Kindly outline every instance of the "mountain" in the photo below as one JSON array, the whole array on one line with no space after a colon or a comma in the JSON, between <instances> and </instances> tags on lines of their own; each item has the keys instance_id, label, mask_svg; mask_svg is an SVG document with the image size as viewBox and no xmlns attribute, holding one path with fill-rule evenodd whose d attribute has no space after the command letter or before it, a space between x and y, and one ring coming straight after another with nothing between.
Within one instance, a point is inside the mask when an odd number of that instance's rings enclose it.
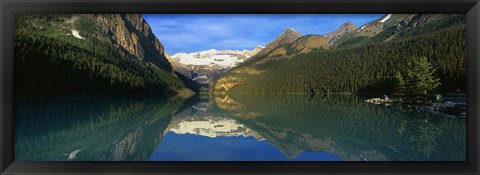
<instances>
[{"instance_id":1,"label":"mountain","mask_svg":"<svg viewBox=\"0 0 480 175\"><path fill-rule=\"evenodd\" d=\"M295 30L291 28L286 28L288 29L285 29L283 33L282 33L274 40L266 45L265 49L267 50L272 49L283 44L285 44L290 43L301 37L302 35Z\"/></svg>"},{"instance_id":2,"label":"mountain","mask_svg":"<svg viewBox=\"0 0 480 175\"><path fill-rule=\"evenodd\" d=\"M411 16L411 14L387 14L383 16L360 27L342 36L332 43L332 47L342 47L341 44L364 39L372 37L380 33L385 29L389 28L397 24L405 19L409 16Z\"/></svg>"},{"instance_id":3,"label":"mountain","mask_svg":"<svg viewBox=\"0 0 480 175\"><path fill-rule=\"evenodd\" d=\"M251 58L254 60L260 57L264 56L269 53L276 48L281 45L291 43L302 36L300 33L295 30L291 28L287 28L278 36L272 41L268 43L267 43L266 47L259 52Z\"/></svg>"},{"instance_id":4,"label":"mountain","mask_svg":"<svg viewBox=\"0 0 480 175\"><path fill-rule=\"evenodd\" d=\"M134 56L140 61L150 62L167 71L171 71L171 67L164 54L164 47L159 41L153 33L148 23L144 20L142 15L136 14L131 14L123 15L113 14L107 15L86 15L83 17L87 18L94 19L103 33L107 34L109 38L113 40L113 42L119 45L129 53Z\"/></svg>"},{"instance_id":5,"label":"mountain","mask_svg":"<svg viewBox=\"0 0 480 175\"><path fill-rule=\"evenodd\" d=\"M261 64L274 59L278 59L282 58L291 57L298 54L302 54L307 53L313 50L320 49L329 49L328 38L318 35L308 35L297 38L295 41L285 44L281 45L276 48L274 48L271 52L267 53L261 61L257 61L256 64Z\"/></svg>"},{"instance_id":6,"label":"mountain","mask_svg":"<svg viewBox=\"0 0 480 175\"><path fill-rule=\"evenodd\" d=\"M250 51L251 50L242 50L244 51L236 50L220 50L212 49L204 51L189 53L179 53L172 55L172 59L184 65L203 66L218 66L225 69L233 67L244 61L248 58L257 53L261 50L262 46L259 46L254 49Z\"/></svg>"},{"instance_id":7,"label":"mountain","mask_svg":"<svg viewBox=\"0 0 480 175\"><path fill-rule=\"evenodd\" d=\"M332 45L342 37L347 34L353 31L357 28L353 23L349 22L342 24L336 31L323 35L327 38L329 45Z\"/></svg>"},{"instance_id":8,"label":"mountain","mask_svg":"<svg viewBox=\"0 0 480 175\"><path fill-rule=\"evenodd\" d=\"M345 35L332 45L333 48L344 48L369 43L382 41L385 42L392 40L424 34L438 30L449 26L463 23L464 18L462 15L446 14L388 14L361 27L350 33Z\"/></svg>"},{"instance_id":9,"label":"mountain","mask_svg":"<svg viewBox=\"0 0 480 175\"><path fill-rule=\"evenodd\" d=\"M412 15L386 15L344 35L330 47L319 45L313 49L306 50L302 53L296 46L303 38L299 38L290 44L284 44L272 49L272 51L262 55L258 54L252 59L228 71L216 81L214 91L220 93L257 93L261 94L280 93L300 93L307 94L371 92L388 94L394 90L394 75L404 69L408 63L420 56L426 56L428 60L437 70L437 74L443 85L436 90L440 93L455 92L465 92L466 88L465 80L466 70L466 48L465 15L421 15L414 14ZM316 37L318 41L323 40L323 45L328 45L328 37Z\"/></svg>"},{"instance_id":10,"label":"mountain","mask_svg":"<svg viewBox=\"0 0 480 175\"><path fill-rule=\"evenodd\" d=\"M118 93L139 93L180 94L187 95L192 93L174 73L170 64L165 55L164 47L153 33L148 23L143 19L142 15L134 14L107 14L95 15L81 14L79 15L19 15L15 17L15 54L16 96L34 96L67 95Z\"/></svg>"},{"instance_id":11,"label":"mountain","mask_svg":"<svg viewBox=\"0 0 480 175\"><path fill-rule=\"evenodd\" d=\"M273 41L268 43L266 47L257 54L247 61L245 64L252 62L256 62L256 64L261 64L273 59L284 58L290 57L297 54L301 54L309 52L316 49L328 49L329 47L328 38L320 35L307 35L303 36L291 28L287 28ZM261 62L257 60L262 59Z\"/></svg>"},{"instance_id":12,"label":"mountain","mask_svg":"<svg viewBox=\"0 0 480 175\"><path fill-rule=\"evenodd\" d=\"M191 79L200 84L208 85L214 78L220 75L231 68L236 66L245 61L262 50L263 48L262 46L258 46L251 50L217 50L213 49L209 50L190 53L178 53L170 57L169 60L172 64L175 71L190 79Z\"/></svg>"},{"instance_id":13,"label":"mountain","mask_svg":"<svg viewBox=\"0 0 480 175\"><path fill-rule=\"evenodd\" d=\"M328 39L328 38L318 35L306 35L306 36L299 38L294 42L292 43L291 47L295 53L307 53L315 49L321 49L319 48L327 49L329 48Z\"/></svg>"}]
</instances>

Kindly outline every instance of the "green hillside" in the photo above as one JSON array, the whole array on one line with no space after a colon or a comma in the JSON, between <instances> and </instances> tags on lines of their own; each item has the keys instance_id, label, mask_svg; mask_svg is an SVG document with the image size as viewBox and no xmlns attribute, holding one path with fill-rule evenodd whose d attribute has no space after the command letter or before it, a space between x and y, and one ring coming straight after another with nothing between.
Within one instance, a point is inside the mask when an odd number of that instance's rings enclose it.
<instances>
[{"instance_id":1,"label":"green hillside","mask_svg":"<svg viewBox=\"0 0 480 175\"><path fill-rule=\"evenodd\" d=\"M140 60L134 55L128 53L110 38L111 33L106 33L101 29L106 27L95 21L93 17L78 15L15 15L15 96L75 95L102 93L144 93L173 94L186 87L171 71L171 67L169 63ZM75 29L84 39L77 38L71 34Z\"/></svg>"},{"instance_id":2,"label":"green hillside","mask_svg":"<svg viewBox=\"0 0 480 175\"><path fill-rule=\"evenodd\" d=\"M437 90L441 92L466 92L466 49L465 45L466 33L464 17L462 22L448 23L433 23L408 30L404 30L402 34L387 42L375 38L383 36L379 35L367 39L371 41L360 44L352 44L347 47L332 49L320 49L304 54L300 54L288 57L271 59L263 64L261 58L253 62L239 66L231 70L217 81L215 88L216 92L239 93L349 93L364 92L391 93L394 87L394 73L401 72L412 59L425 55L437 70L442 84Z\"/></svg>"}]
</instances>

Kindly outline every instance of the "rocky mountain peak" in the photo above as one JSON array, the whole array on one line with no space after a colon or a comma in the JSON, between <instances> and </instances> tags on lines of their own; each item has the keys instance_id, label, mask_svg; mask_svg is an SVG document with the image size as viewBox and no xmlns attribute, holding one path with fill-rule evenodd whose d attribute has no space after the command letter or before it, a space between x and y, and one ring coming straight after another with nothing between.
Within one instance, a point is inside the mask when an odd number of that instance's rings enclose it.
<instances>
[{"instance_id":1,"label":"rocky mountain peak","mask_svg":"<svg viewBox=\"0 0 480 175\"><path fill-rule=\"evenodd\" d=\"M285 32L283 32L278 36L276 40L278 39L285 40L289 40L293 39L293 41L301 37L302 35L298 32L295 30L291 28L288 28L283 31Z\"/></svg>"},{"instance_id":2,"label":"rocky mountain peak","mask_svg":"<svg viewBox=\"0 0 480 175\"><path fill-rule=\"evenodd\" d=\"M268 53L276 48L281 45L291 43L303 36L300 33L295 30L291 28L287 28L274 40L268 43L265 48L264 48L253 57L261 57L268 54Z\"/></svg>"},{"instance_id":3,"label":"rocky mountain peak","mask_svg":"<svg viewBox=\"0 0 480 175\"><path fill-rule=\"evenodd\" d=\"M337 41L342 37L347 34L353 31L357 28L354 24L350 22L345 22L347 23L342 24L338 29L333 32L329 33L325 35L324 35L327 39L329 44L331 45L335 43Z\"/></svg>"},{"instance_id":4,"label":"rocky mountain peak","mask_svg":"<svg viewBox=\"0 0 480 175\"><path fill-rule=\"evenodd\" d=\"M349 21L345 23L340 26L337 30L352 31L356 29L357 28L355 24L354 24Z\"/></svg>"},{"instance_id":5,"label":"rocky mountain peak","mask_svg":"<svg viewBox=\"0 0 480 175\"><path fill-rule=\"evenodd\" d=\"M265 48L262 46L258 46L256 47L251 51L257 53L261 51L261 50Z\"/></svg>"}]
</instances>

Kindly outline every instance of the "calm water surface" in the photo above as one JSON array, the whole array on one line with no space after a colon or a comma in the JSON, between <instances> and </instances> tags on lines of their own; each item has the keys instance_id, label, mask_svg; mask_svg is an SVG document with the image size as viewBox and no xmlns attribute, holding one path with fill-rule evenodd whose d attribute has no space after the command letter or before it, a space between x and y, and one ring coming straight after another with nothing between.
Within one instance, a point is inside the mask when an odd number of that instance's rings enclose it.
<instances>
[{"instance_id":1,"label":"calm water surface","mask_svg":"<svg viewBox=\"0 0 480 175\"><path fill-rule=\"evenodd\" d=\"M316 96L293 95L273 96L256 96L238 95L203 98L196 97L186 100L175 98L168 99L152 96L88 97L69 97L34 99L16 99L15 112L15 159L20 161L41 160L76 161L82 160L95 161L200 161L206 160L247 161L463 161L466 157L466 138L465 119L449 117L397 106L376 105L365 103L363 98L352 95Z\"/></svg>"}]
</instances>

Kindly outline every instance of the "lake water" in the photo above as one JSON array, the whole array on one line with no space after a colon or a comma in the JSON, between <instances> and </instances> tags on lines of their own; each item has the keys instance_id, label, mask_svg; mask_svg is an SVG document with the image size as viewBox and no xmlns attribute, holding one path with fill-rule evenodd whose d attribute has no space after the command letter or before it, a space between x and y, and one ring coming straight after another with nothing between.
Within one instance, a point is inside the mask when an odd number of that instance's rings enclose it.
<instances>
[{"instance_id":1,"label":"lake water","mask_svg":"<svg viewBox=\"0 0 480 175\"><path fill-rule=\"evenodd\" d=\"M196 97L186 100L176 98L166 99L158 96L138 96L98 97L68 97L33 99L15 99L15 161L47 161L51 160L66 161L246 161L464 161L466 157L466 119L449 117L397 106L387 106L364 103L364 98L353 95L316 96L294 95L265 96L251 95Z\"/></svg>"}]
</instances>

